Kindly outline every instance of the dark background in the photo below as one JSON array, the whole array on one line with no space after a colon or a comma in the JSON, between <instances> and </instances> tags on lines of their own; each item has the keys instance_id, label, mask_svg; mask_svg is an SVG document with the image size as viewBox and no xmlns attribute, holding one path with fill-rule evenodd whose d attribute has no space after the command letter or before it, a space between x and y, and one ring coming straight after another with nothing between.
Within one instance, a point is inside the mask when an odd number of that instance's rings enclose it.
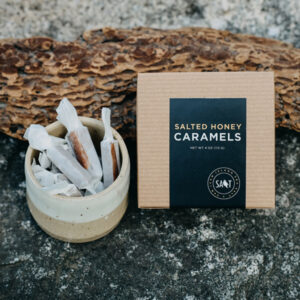
<instances>
[{"instance_id":1,"label":"dark background","mask_svg":"<svg viewBox=\"0 0 300 300\"><path fill-rule=\"evenodd\" d=\"M246 185L245 187L246 171L246 98L192 99L179 99L172 98L170 101L170 207L245 207ZM230 199L224 200L217 199L210 194L207 185L208 178L212 171L221 167L225 167L230 168L237 172L240 179L240 187L238 193ZM191 136L192 132L196 132L201 136L205 132L209 138L210 132L218 134L222 132L231 134L233 139L235 132L240 132L241 136L241 141L237 142L204 141L192 142L187 140L178 142L174 138L174 134L180 131L182 139L186 132ZM202 123L208 126L208 130L175 130L174 124L192 124ZM241 130L210 130L210 124L242 124ZM224 150L194 150L190 149L191 146L208 147L221 146L225 148Z\"/></svg>"}]
</instances>

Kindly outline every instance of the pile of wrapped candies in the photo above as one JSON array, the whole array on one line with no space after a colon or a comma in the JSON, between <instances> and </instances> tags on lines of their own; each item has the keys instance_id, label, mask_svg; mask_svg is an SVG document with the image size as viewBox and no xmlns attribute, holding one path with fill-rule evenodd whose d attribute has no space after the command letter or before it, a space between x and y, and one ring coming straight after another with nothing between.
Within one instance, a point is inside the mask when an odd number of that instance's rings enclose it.
<instances>
[{"instance_id":1,"label":"pile of wrapped candies","mask_svg":"<svg viewBox=\"0 0 300 300\"><path fill-rule=\"evenodd\" d=\"M67 128L67 133L65 137L61 138L49 135L46 129L42 125L33 124L26 130L24 138L28 140L31 147L36 150L40 151L37 160L33 158L32 169L34 175L44 190L53 195L57 194L67 196L85 196L95 194L100 192L111 184L118 176L120 169L120 161L119 146L117 141L113 136L110 124L110 109L106 108L102 108L101 115L105 130L104 138L100 143L99 148L101 155L98 156L95 146L92 141L88 128L83 125L78 116L75 108L67 98L63 98L57 109L57 119Z\"/></svg>"}]
</instances>

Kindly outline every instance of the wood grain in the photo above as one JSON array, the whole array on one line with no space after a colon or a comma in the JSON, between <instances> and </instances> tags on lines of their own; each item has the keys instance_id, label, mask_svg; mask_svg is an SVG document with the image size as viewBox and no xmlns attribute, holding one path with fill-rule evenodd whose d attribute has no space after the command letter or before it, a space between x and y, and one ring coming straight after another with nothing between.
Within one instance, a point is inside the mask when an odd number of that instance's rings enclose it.
<instances>
[{"instance_id":1,"label":"wood grain","mask_svg":"<svg viewBox=\"0 0 300 300\"><path fill-rule=\"evenodd\" d=\"M109 106L112 110L112 125L125 137L135 137L136 109L135 105L137 72L176 72L247 71L275 71L276 108L275 115L277 125L300 131L300 50L287 43L274 40L204 28L186 28L175 30L159 30L147 28L123 29L104 28L85 32L74 42L60 42L44 37L34 37L20 40L14 39L0 40L0 130L8 135L21 139L26 128L32 123L47 125L55 120L56 116L55 108L63 97L68 97L77 108L79 115L100 118L102 106Z\"/></svg>"}]
</instances>

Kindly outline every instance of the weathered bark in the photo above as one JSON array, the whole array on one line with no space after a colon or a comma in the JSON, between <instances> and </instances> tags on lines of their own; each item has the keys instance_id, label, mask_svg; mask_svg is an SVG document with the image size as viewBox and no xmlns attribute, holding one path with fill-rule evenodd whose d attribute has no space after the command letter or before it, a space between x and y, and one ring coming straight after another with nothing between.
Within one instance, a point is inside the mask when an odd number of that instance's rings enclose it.
<instances>
[{"instance_id":1,"label":"weathered bark","mask_svg":"<svg viewBox=\"0 0 300 300\"><path fill-rule=\"evenodd\" d=\"M32 123L39 123L45 125L55 120L56 116L55 108L63 97L68 97L76 107L79 114L99 118L101 106L110 106L112 110L112 125L121 131L125 137L135 137L135 113L136 77L138 72L211 71L275 71L276 105L276 126L281 126L300 131L300 50L288 44L274 40L210 29L196 28L187 28L176 30L158 30L146 28L137 28L132 30L106 28L86 32L75 42L59 42L43 37L36 37L20 40L7 39L0 41L0 130L13 137L21 138L26 128Z\"/></svg>"}]
</instances>

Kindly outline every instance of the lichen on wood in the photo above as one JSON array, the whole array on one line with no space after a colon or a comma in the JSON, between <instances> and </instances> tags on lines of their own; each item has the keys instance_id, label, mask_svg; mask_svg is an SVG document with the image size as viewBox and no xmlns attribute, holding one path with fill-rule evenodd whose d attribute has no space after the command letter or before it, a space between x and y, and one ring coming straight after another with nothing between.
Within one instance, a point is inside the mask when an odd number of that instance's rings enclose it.
<instances>
[{"instance_id":1,"label":"lichen on wood","mask_svg":"<svg viewBox=\"0 0 300 300\"><path fill-rule=\"evenodd\" d=\"M60 42L44 37L35 37L24 39L8 39L0 40L0 130L8 135L21 139L26 128L32 123L49 124L56 119L56 108L63 97L68 97L77 108L79 115L100 118L102 106L109 106L112 110L112 125L126 137L135 137L136 103L137 72L169 72L254 71L275 71L276 111L275 109L276 127L281 126L300 131L300 50L287 43L269 39L204 28L186 28L175 30L160 30L147 28L123 29L104 28L85 32L74 42Z\"/></svg>"}]
</instances>

